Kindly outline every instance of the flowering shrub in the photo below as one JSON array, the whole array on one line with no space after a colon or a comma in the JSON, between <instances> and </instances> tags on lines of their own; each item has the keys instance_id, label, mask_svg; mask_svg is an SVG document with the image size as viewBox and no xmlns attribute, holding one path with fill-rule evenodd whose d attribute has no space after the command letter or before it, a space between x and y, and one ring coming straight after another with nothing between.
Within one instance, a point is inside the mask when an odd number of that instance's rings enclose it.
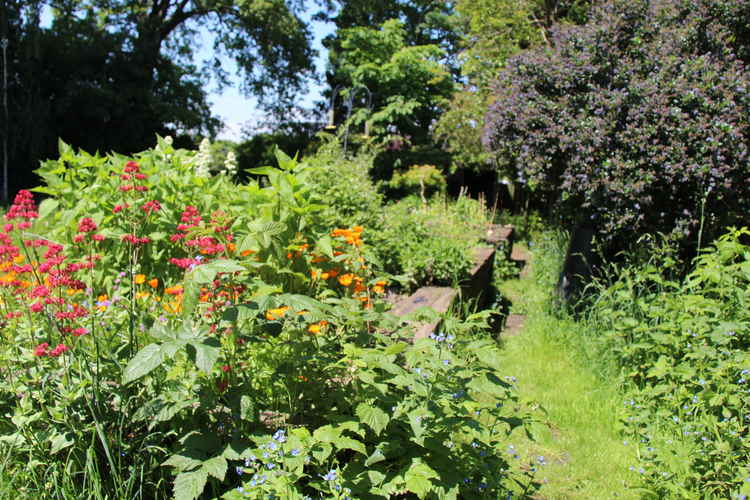
<instances>
[{"instance_id":1,"label":"flowering shrub","mask_svg":"<svg viewBox=\"0 0 750 500\"><path fill-rule=\"evenodd\" d=\"M683 0L631 1L613 0L596 7L587 26L558 26L551 47L528 51L510 60L495 85L494 101L488 113L483 143L503 161L516 167L519 179L541 192L553 193L571 219L582 219L598 228L605 239L633 239L634 232L673 232L699 244L714 238L728 225L745 218L750 201L747 179L749 130L746 115L750 106L748 53L745 41L748 13L745 1Z\"/></svg>"},{"instance_id":2,"label":"flowering shrub","mask_svg":"<svg viewBox=\"0 0 750 500\"><path fill-rule=\"evenodd\" d=\"M63 148L60 161L47 163L40 171L49 184L38 189L52 196L37 206L30 191L19 192L0 233L0 305L3 314L0 401L0 448L28 475L25 486L31 496L86 491L95 497L196 499L202 495L234 497L241 491L259 499L259 492L343 495L348 490L376 495L410 491L422 497L442 489L495 492L505 489L515 474L493 475L506 462L499 450L502 436L524 421L510 418L515 391L500 379L488 345L472 343L469 331L448 350L433 342L410 346L399 341L409 335L380 299L391 279L378 273L370 255L366 226L326 228L310 190L307 167L279 154L280 168L255 169L266 181L237 187L224 175L196 174L195 153L175 150L162 139L156 148L131 158L90 156ZM470 457L479 468L481 452L491 458L492 471L465 471L466 485L440 479L451 462L435 460L433 439L451 438L455 450L443 442L440 457ZM435 428L405 427L414 416L434 418ZM283 450L283 460L262 456L272 442ZM390 448L376 448L382 430L392 434ZM411 439L420 446L405 456L396 452ZM362 471L365 466L390 477L387 484ZM375 406L386 412L390 405L401 409L390 417L372 413ZM429 370L433 377L426 378L411 369ZM269 441L265 436L274 428L282 428ZM468 364L477 366L475 381ZM454 401L448 395L466 391Z\"/></svg>"}]
</instances>

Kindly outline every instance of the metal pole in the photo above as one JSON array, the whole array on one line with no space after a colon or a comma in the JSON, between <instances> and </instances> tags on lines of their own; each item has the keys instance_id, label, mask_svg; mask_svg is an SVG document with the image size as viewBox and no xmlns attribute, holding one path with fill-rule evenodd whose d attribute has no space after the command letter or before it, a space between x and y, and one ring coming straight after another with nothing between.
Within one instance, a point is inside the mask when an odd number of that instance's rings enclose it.
<instances>
[{"instance_id":1,"label":"metal pole","mask_svg":"<svg viewBox=\"0 0 750 500\"><path fill-rule=\"evenodd\" d=\"M8 191L9 187L8 176L8 154L7 150L8 144L9 125L8 118L9 117L7 99L7 49L9 42L7 38L3 38L0 42L3 54L3 96L4 122L5 123L3 133L3 175L2 198L4 203L7 203L9 199L9 195Z\"/></svg>"}]
</instances>

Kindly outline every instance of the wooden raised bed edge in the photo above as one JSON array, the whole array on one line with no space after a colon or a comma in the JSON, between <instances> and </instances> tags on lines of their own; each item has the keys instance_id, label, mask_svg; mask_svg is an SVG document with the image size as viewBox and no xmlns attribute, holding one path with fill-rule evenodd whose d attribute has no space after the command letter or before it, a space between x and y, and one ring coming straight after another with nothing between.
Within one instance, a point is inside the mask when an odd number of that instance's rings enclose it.
<instances>
[{"instance_id":1,"label":"wooden raised bed edge","mask_svg":"<svg viewBox=\"0 0 750 500\"><path fill-rule=\"evenodd\" d=\"M492 283L495 254L499 251L505 258L509 259L512 246L513 232L513 226L490 225L482 239L491 246L481 246L474 249L474 264L469 276L460 286L460 294L463 298L476 299L481 303L487 299L489 290ZM430 287L418 288L412 295L397 302L390 311L397 316L403 317L423 307L430 307L441 314L447 312L459 295L459 289L448 287ZM427 337L438 329L440 321L435 321L430 323L422 323L412 324L415 339Z\"/></svg>"}]
</instances>

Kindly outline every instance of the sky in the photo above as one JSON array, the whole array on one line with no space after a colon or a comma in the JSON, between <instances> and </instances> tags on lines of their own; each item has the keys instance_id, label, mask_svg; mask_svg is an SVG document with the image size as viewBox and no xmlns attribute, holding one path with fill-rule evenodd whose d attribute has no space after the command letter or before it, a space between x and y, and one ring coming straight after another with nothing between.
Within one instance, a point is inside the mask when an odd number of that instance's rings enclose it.
<instances>
[{"instance_id":1,"label":"sky","mask_svg":"<svg viewBox=\"0 0 750 500\"><path fill-rule=\"evenodd\" d=\"M219 132L217 139L240 141L242 137L242 130L245 125L252 126L259 122L262 117L262 113L257 107L257 102L252 98L247 98L239 92L238 78L236 74L236 66L232 60L223 59L222 64L226 63L226 69L231 78L233 85L225 88L221 94L209 91L209 100L213 113L224 122L224 128ZM313 47L319 52L316 61L316 72L323 75L327 58L327 52L321 43L323 38L334 31L335 27L331 24L320 22L312 22L311 26L314 38ZM301 100L301 107L311 107L314 102L320 100L324 87L323 85L310 84L309 93ZM204 40L201 48L196 55L196 63L211 56L212 39L210 33L204 30L203 35ZM305 17L305 21L310 22L310 13L309 11Z\"/></svg>"},{"instance_id":2,"label":"sky","mask_svg":"<svg viewBox=\"0 0 750 500\"><path fill-rule=\"evenodd\" d=\"M232 84L219 93L215 92L215 85L209 84L209 101L213 114L221 119L224 123L224 127L219 133L216 139L223 139L235 141L241 141L243 127L247 125L252 126L259 122L262 117L262 112L258 108L256 99L244 97L239 91L239 81L237 76L236 65L231 59L223 58L222 62ZM316 21L311 23L312 32L314 37L313 48L318 51L318 56L315 61L317 74L323 75L327 58L327 51L322 45L323 38L334 31L335 27L331 24ZM211 54L213 38L207 29L201 30L202 42L194 57L197 66L200 67L203 60L211 58ZM321 85L311 84L307 95L302 97L301 106L310 108L314 102L319 100L325 88ZM42 26L49 26L52 21L51 12L46 8L42 11L41 22ZM309 23L314 10L312 7L302 16L305 21Z\"/></svg>"}]
</instances>

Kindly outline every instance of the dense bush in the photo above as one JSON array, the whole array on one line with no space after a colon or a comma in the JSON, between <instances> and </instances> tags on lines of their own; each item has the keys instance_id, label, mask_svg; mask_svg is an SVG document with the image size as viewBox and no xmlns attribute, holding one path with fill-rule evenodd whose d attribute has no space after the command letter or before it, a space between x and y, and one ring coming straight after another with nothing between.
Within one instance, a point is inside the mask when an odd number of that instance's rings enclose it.
<instances>
[{"instance_id":1,"label":"dense bush","mask_svg":"<svg viewBox=\"0 0 750 500\"><path fill-rule=\"evenodd\" d=\"M371 260L364 227L326 227L327 212L312 184L310 167L278 154L279 167L254 169L264 180L236 186L226 174L210 176L200 153L174 149L168 140L160 140L156 148L132 157L97 157L63 147L60 160L46 163L39 172L49 183L38 190L51 195L38 206L28 190L18 194L0 233L0 381L0 494L16 489L20 498L70 498L119 499L275 498L388 498L397 495L497 498L524 477L505 450L507 435L527 422L519 413L516 390L500 371L496 346L480 333L484 315L463 322L446 320L443 334L411 343L411 329L390 313L381 297L388 283Z\"/></svg>"},{"instance_id":2,"label":"dense bush","mask_svg":"<svg viewBox=\"0 0 750 500\"><path fill-rule=\"evenodd\" d=\"M424 199L438 193L445 193L447 186L446 179L440 170L432 165L414 165L402 172L394 172L392 179L388 182L387 186L392 196L401 197L413 195L422 197Z\"/></svg>"},{"instance_id":3,"label":"dense bush","mask_svg":"<svg viewBox=\"0 0 750 500\"><path fill-rule=\"evenodd\" d=\"M626 445L638 448L639 463L631 468L644 481L654 498L745 498L750 492L750 438L748 432L750 405L750 307L750 247L740 242L750 234L744 229L730 231L698 258L696 267L683 282L664 280L664 268L677 265L670 252L654 251L648 267L619 269L613 284L600 290L600 296L591 310L590 324L603 356L620 368L627 392L624 425Z\"/></svg>"},{"instance_id":4,"label":"dense bush","mask_svg":"<svg viewBox=\"0 0 750 500\"><path fill-rule=\"evenodd\" d=\"M748 159L750 80L746 42L750 10L745 2L733 0L615 0L604 3L592 13L591 21L585 26L561 26L554 30L551 48L531 50L511 59L495 85L494 100L487 116L484 143L503 162L516 167L520 182L527 182L539 193L553 193L569 217L595 225L610 241L619 236L627 238L638 232L673 232L695 244L702 232L706 242L728 225L747 216L750 200Z\"/></svg>"}]
</instances>

